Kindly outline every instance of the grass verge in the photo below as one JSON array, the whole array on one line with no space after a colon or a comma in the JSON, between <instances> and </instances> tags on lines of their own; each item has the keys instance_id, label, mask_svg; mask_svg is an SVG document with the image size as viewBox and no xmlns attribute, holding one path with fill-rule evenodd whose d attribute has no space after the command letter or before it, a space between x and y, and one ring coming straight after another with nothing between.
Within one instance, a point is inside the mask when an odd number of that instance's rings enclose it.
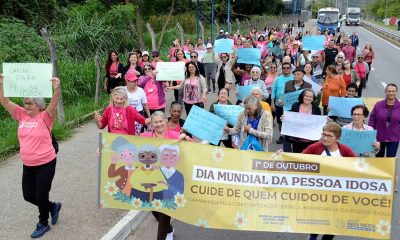
<instances>
[{"instance_id":1,"label":"grass verge","mask_svg":"<svg viewBox=\"0 0 400 240\"><path fill-rule=\"evenodd\" d=\"M92 113L97 110L102 109L108 104L109 100L109 95L101 95L98 106L95 104L93 97L81 97L78 102L70 104L65 107L65 124L60 124L57 120L53 127L53 132L56 137L59 141L63 141L68 139L73 135L74 129L77 126L81 124L92 120ZM18 139L17 134L18 123L14 120L10 118L5 118L0 120L0 138L1 136L0 145L0 160L4 160L11 155L16 153L19 149Z\"/></svg>"}]
</instances>

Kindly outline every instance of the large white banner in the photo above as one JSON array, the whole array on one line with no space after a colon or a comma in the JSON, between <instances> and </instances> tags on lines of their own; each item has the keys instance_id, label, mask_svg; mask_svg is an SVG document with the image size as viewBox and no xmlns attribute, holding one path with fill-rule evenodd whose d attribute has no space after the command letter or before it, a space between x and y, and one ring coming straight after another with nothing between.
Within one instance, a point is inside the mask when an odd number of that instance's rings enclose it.
<instances>
[{"instance_id":1,"label":"large white banner","mask_svg":"<svg viewBox=\"0 0 400 240\"><path fill-rule=\"evenodd\" d=\"M289 136L297 137L310 140L320 140L323 126L326 124L327 120L326 116L314 115L302 113L295 112L285 111L282 125L282 129L281 134Z\"/></svg>"}]
</instances>

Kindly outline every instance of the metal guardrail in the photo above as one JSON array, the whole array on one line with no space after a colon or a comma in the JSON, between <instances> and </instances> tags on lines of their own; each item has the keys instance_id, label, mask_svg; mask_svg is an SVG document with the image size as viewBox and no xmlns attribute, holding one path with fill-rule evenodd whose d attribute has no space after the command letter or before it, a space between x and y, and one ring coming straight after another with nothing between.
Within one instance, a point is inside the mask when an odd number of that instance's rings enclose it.
<instances>
[{"instance_id":1,"label":"metal guardrail","mask_svg":"<svg viewBox=\"0 0 400 240\"><path fill-rule=\"evenodd\" d=\"M389 38L395 42L398 44L396 45L400 45L400 31L399 33L395 33L391 31L389 31L383 27L375 25L365 21L362 21L361 24L364 28L370 29Z\"/></svg>"}]
</instances>

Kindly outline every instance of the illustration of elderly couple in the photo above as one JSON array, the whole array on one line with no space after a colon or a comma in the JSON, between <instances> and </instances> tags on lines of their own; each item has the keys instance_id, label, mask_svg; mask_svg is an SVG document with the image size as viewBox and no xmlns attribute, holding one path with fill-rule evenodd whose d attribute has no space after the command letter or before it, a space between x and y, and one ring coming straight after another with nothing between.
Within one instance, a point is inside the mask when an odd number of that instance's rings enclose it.
<instances>
[{"instance_id":1,"label":"illustration of elderly couple","mask_svg":"<svg viewBox=\"0 0 400 240\"><path fill-rule=\"evenodd\" d=\"M173 199L176 193L184 194L184 179L182 174L174 168L179 160L179 147L175 145L162 145L158 148L152 145L143 145L138 149L135 144L132 144L122 137L117 137L112 143L111 148L113 152L111 156L111 164L108 170L108 178L120 177L116 182L116 186L127 196L137 198L144 202L150 202L154 199L164 200ZM124 166L116 168L117 162L121 162ZM161 163L161 168L159 163Z\"/></svg>"}]
</instances>

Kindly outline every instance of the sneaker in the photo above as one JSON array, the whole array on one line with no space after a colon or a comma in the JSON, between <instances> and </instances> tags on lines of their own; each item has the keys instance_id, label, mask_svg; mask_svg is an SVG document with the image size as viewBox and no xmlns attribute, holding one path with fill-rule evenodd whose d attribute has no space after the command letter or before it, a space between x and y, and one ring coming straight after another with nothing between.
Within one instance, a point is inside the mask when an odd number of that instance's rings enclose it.
<instances>
[{"instance_id":1,"label":"sneaker","mask_svg":"<svg viewBox=\"0 0 400 240\"><path fill-rule=\"evenodd\" d=\"M208 94L211 93L211 90L208 90L207 94L208 92Z\"/></svg>"},{"instance_id":2,"label":"sneaker","mask_svg":"<svg viewBox=\"0 0 400 240\"><path fill-rule=\"evenodd\" d=\"M317 236L315 236L309 235L307 239L308 240L317 240Z\"/></svg>"},{"instance_id":3,"label":"sneaker","mask_svg":"<svg viewBox=\"0 0 400 240\"><path fill-rule=\"evenodd\" d=\"M32 238L39 238L43 236L46 232L50 230L50 226L48 225L44 225L40 223L38 223L36 229L31 235Z\"/></svg>"},{"instance_id":4,"label":"sneaker","mask_svg":"<svg viewBox=\"0 0 400 240\"><path fill-rule=\"evenodd\" d=\"M173 228L172 232L168 233L165 239L166 240L173 240L174 229Z\"/></svg>"},{"instance_id":5,"label":"sneaker","mask_svg":"<svg viewBox=\"0 0 400 240\"><path fill-rule=\"evenodd\" d=\"M59 213L61 209L62 205L60 202L56 202L53 204L55 204L53 208L53 209L50 210L51 218L52 218L51 222L54 226L57 222L59 217Z\"/></svg>"},{"instance_id":6,"label":"sneaker","mask_svg":"<svg viewBox=\"0 0 400 240\"><path fill-rule=\"evenodd\" d=\"M282 144L283 142L283 138L281 135L276 142L278 144Z\"/></svg>"}]
</instances>

